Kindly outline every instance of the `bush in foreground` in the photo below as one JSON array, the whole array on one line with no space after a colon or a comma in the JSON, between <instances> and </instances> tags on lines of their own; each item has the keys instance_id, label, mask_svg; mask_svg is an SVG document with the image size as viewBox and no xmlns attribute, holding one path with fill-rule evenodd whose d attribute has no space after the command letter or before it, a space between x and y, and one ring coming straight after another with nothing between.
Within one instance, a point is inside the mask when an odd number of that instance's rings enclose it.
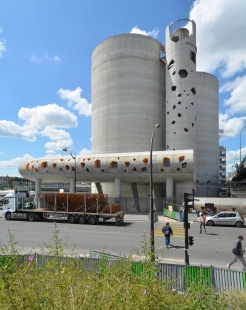
<instances>
[{"instance_id":1,"label":"bush in foreground","mask_svg":"<svg viewBox=\"0 0 246 310\"><path fill-rule=\"evenodd\" d=\"M25 262L19 264L20 257L13 237L9 231L9 244L1 247L2 256L0 274L0 309L23 309L27 310L44 309L104 309L141 309L159 309L166 310L173 309L246 309L245 293L237 292L219 294L202 284L189 284L189 288L184 292L176 292L172 290L172 283L167 280L163 282L156 277L157 267L148 260L148 253L143 253L146 258L142 261L138 272L134 269L131 257L107 263L107 260L101 260L99 264L92 263L86 266L81 259L60 259L65 246L59 238L56 224L52 236L53 246L47 246L46 250L52 258L47 260L42 268L37 265L34 254L30 253ZM144 241L144 251L148 251L148 247Z\"/></svg>"}]
</instances>

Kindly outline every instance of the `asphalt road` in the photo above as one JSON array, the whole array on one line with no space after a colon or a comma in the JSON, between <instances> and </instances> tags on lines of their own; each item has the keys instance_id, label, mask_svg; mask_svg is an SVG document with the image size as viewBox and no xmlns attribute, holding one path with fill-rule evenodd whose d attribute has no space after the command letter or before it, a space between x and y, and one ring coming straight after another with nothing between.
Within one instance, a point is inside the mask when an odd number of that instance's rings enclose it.
<instances>
[{"instance_id":1,"label":"asphalt road","mask_svg":"<svg viewBox=\"0 0 246 310\"><path fill-rule=\"evenodd\" d=\"M93 226L89 225L70 224L66 222L56 222L59 233L59 237L66 243L65 250L65 254L71 254L71 250L75 246L75 252L81 255L88 253L90 250L103 251L114 254L123 254L127 255L131 252L142 251L142 243L145 231L148 238L150 231L150 221L146 220L126 220L123 224L118 226L112 221ZM233 255L231 251L238 234L245 235L245 243L242 244L246 247L246 227L241 228L231 227L207 227L207 235L203 234L199 234L199 223L191 223L190 235L194 236L195 240L194 244L189 250L190 265L211 265L225 268L227 263L232 259ZM34 248L34 252L41 252L40 248L44 248L44 242L52 245L52 234L54 223L50 221L40 222L16 221L18 220L10 221L0 218L0 242L5 245L8 241L8 227L14 236L18 248L21 248L21 253L28 253ZM168 263L184 264L184 238L182 235L182 227L183 223L175 222L170 222L170 226L180 225L179 232L175 226L174 233L174 238L171 238L171 243L174 247L166 250L163 237L159 232L164 223L159 222L155 224L155 240L156 252ZM231 267L233 269L242 269L240 261Z\"/></svg>"}]
</instances>

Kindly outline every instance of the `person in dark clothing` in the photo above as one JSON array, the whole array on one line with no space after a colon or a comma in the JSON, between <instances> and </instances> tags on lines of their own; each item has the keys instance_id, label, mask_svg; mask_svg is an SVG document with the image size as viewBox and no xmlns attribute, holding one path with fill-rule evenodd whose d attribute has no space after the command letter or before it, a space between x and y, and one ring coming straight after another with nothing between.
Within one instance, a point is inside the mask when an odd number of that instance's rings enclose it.
<instances>
[{"instance_id":1,"label":"person in dark clothing","mask_svg":"<svg viewBox=\"0 0 246 310\"><path fill-rule=\"evenodd\" d=\"M243 239L244 239L242 235L238 235L238 239L235 243L232 252L234 255L234 257L232 261L228 264L227 263L227 268L230 269L230 266L238 261L237 260L238 258L244 267L243 268L244 272L246 269L246 264L245 260L243 256L243 252L245 252L245 249L242 249L242 243Z\"/></svg>"},{"instance_id":2,"label":"person in dark clothing","mask_svg":"<svg viewBox=\"0 0 246 310\"><path fill-rule=\"evenodd\" d=\"M174 236L173 235L173 232L171 226L170 228L169 223L168 221L164 227L163 225L162 231L164 235L166 246L167 248L171 246L170 241L170 235Z\"/></svg>"}]
</instances>

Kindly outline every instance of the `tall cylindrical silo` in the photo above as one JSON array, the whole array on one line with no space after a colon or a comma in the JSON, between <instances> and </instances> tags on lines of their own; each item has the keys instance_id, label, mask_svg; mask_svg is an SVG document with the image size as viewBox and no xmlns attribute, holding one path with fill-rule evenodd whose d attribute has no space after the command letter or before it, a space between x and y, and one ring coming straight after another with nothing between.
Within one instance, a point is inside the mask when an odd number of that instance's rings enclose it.
<instances>
[{"instance_id":1,"label":"tall cylindrical silo","mask_svg":"<svg viewBox=\"0 0 246 310\"><path fill-rule=\"evenodd\" d=\"M164 48L162 44L156 40L147 36L136 34L123 34L111 37L101 42L94 50L92 56L92 153L113 153L146 151L150 150L150 144L151 134L156 124L160 122L161 126L156 132L153 146L153 150L165 150L165 64L161 59L164 52ZM132 197L132 191L130 183L121 182L121 195L127 197ZM102 183L103 192L114 196L114 183ZM147 184L138 184L138 196L147 196L146 188ZM155 186L157 196L161 196L163 192L162 185Z\"/></svg>"},{"instance_id":2,"label":"tall cylindrical silo","mask_svg":"<svg viewBox=\"0 0 246 310\"><path fill-rule=\"evenodd\" d=\"M208 73L202 72L196 72L196 88L197 90L196 99L196 169L197 188L199 196L217 196L218 192L219 176L219 128L218 105L218 81L216 77Z\"/></svg>"},{"instance_id":3,"label":"tall cylindrical silo","mask_svg":"<svg viewBox=\"0 0 246 310\"><path fill-rule=\"evenodd\" d=\"M160 52L163 53L164 49L160 42L150 37L137 34L123 34L111 37L101 42L95 49L92 56L92 153L110 153L138 151L146 151L150 149L150 140L152 131L157 123L161 123L161 128L156 132L155 136L153 150L165 150L165 64L160 59Z\"/></svg>"},{"instance_id":4,"label":"tall cylindrical silo","mask_svg":"<svg viewBox=\"0 0 246 310\"><path fill-rule=\"evenodd\" d=\"M196 134L195 129L196 117L195 116L196 102L196 26L194 21L188 21L192 26L192 33L190 34L188 29L183 27L176 29L172 34L170 29L175 23L169 25L166 29L166 95L166 149L169 150L195 149L195 140ZM183 21L187 24L187 19Z\"/></svg>"}]
</instances>

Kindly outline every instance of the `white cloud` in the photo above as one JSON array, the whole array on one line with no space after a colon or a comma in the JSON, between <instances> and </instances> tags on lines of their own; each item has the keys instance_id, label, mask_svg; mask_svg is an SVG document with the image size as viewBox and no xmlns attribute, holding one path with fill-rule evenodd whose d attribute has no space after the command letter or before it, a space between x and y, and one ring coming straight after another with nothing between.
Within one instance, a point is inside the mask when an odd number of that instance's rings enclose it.
<instances>
[{"instance_id":1,"label":"white cloud","mask_svg":"<svg viewBox=\"0 0 246 310\"><path fill-rule=\"evenodd\" d=\"M67 139L66 141L65 139L63 140L54 141L48 142L46 143L45 146L47 149L58 150L62 150L67 147L68 148L72 148L73 142L71 139Z\"/></svg>"},{"instance_id":2,"label":"white cloud","mask_svg":"<svg viewBox=\"0 0 246 310\"><path fill-rule=\"evenodd\" d=\"M78 123L77 118L74 114L67 110L61 107L54 103L55 104L50 104L43 106L37 106L33 108L21 108L18 114L18 118L25 120L28 125L35 128L44 128L48 126L66 128L76 127Z\"/></svg>"},{"instance_id":3,"label":"white cloud","mask_svg":"<svg viewBox=\"0 0 246 310\"><path fill-rule=\"evenodd\" d=\"M79 155L87 155L91 154L91 150L86 149L88 148L83 148L79 153Z\"/></svg>"},{"instance_id":4,"label":"white cloud","mask_svg":"<svg viewBox=\"0 0 246 310\"><path fill-rule=\"evenodd\" d=\"M33 53L29 52L31 55L29 59L31 62L35 62L40 63L41 61L42 60Z\"/></svg>"},{"instance_id":5,"label":"white cloud","mask_svg":"<svg viewBox=\"0 0 246 310\"><path fill-rule=\"evenodd\" d=\"M6 50L5 40L1 40L0 43L0 59L3 55L3 52L7 51Z\"/></svg>"},{"instance_id":6,"label":"white cloud","mask_svg":"<svg viewBox=\"0 0 246 310\"><path fill-rule=\"evenodd\" d=\"M78 113L82 115L89 116L91 115L91 106L85 98L81 98L81 94L82 90L79 86L75 90L71 91L72 90L59 89L58 92L57 92L62 99L67 99L68 101L68 106L73 108L73 109L78 111Z\"/></svg>"},{"instance_id":7,"label":"white cloud","mask_svg":"<svg viewBox=\"0 0 246 310\"><path fill-rule=\"evenodd\" d=\"M59 62L61 60L58 56L54 56L54 61Z\"/></svg>"},{"instance_id":8,"label":"white cloud","mask_svg":"<svg viewBox=\"0 0 246 310\"><path fill-rule=\"evenodd\" d=\"M224 101L224 103L227 108L227 112L230 114L241 113L246 112L246 104L245 100L246 96L246 76L241 76L243 77L239 77L232 81L230 81L226 83L220 88L220 92L231 92L230 97L230 98Z\"/></svg>"},{"instance_id":9,"label":"white cloud","mask_svg":"<svg viewBox=\"0 0 246 310\"><path fill-rule=\"evenodd\" d=\"M44 136L48 136L51 140L55 141L60 140L70 139L70 134L67 132L63 130L57 129L51 126L47 126L44 130L39 133Z\"/></svg>"},{"instance_id":10,"label":"white cloud","mask_svg":"<svg viewBox=\"0 0 246 310\"><path fill-rule=\"evenodd\" d=\"M133 27L130 33L134 33L143 35L148 36L152 36L150 37L157 38L158 36L159 30L155 28L155 29L149 32L147 32L144 30L139 29L136 25L135 27Z\"/></svg>"},{"instance_id":11,"label":"white cloud","mask_svg":"<svg viewBox=\"0 0 246 310\"><path fill-rule=\"evenodd\" d=\"M240 130L241 130L244 124L244 118L235 118L237 117L231 118L230 119L228 114L219 114L219 127L220 129L224 129L224 132L222 136L221 135L221 140L225 139L225 138L238 136L240 134Z\"/></svg>"},{"instance_id":12,"label":"white cloud","mask_svg":"<svg viewBox=\"0 0 246 310\"><path fill-rule=\"evenodd\" d=\"M37 134L37 130L35 128L31 128L28 126L21 126L11 121L1 120L0 121L0 136L2 137L17 138L21 138L32 142L36 141L36 139L35 135Z\"/></svg>"},{"instance_id":13,"label":"white cloud","mask_svg":"<svg viewBox=\"0 0 246 310\"><path fill-rule=\"evenodd\" d=\"M17 167L15 166L18 166L21 162L33 159L34 157L28 154L26 154L22 157L17 157L8 161L0 161L0 168L3 169L7 169L5 168L12 169Z\"/></svg>"},{"instance_id":14,"label":"white cloud","mask_svg":"<svg viewBox=\"0 0 246 310\"><path fill-rule=\"evenodd\" d=\"M229 77L233 75L237 72L240 72L246 68L246 42L245 38L246 20L245 16L246 8L246 0L215 0L196 0L190 13L190 19L192 19L196 22L197 28L197 44L199 52L197 56L197 68L198 70L211 72L219 68L220 72L223 77Z\"/></svg>"}]
</instances>

